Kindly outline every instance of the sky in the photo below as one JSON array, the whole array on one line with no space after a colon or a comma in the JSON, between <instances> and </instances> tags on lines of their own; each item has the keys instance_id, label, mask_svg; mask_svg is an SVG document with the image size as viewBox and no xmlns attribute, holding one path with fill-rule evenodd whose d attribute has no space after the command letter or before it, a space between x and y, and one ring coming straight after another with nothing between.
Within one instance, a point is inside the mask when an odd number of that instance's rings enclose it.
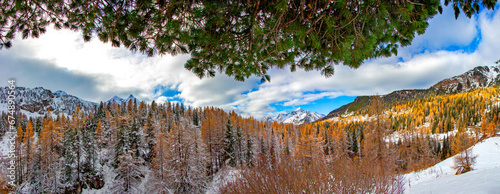
<instances>
[{"instance_id":1,"label":"sky","mask_svg":"<svg viewBox=\"0 0 500 194\"><path fill-rule=\"evenodd\" d=\"M83 99L96 102L105 101L116 95L125 98L131 93L140 100L162 102L168 101L179 102L195 107L216 106L228 111L233 110L242 115L258 118L265 116L274 116L282 112L289 112L299 107L326 115L331 111L354 100L355 96L368 95L384 95L396 90L407 89L426 89L441 80L461 74L477 66L493 65L500 57L500 16L500 2L494 10L484 10L470 19L461 14L455 21L452 6L444 7L443 15L437 15L429 21L429 27L424 34L416 37L410 46L399 48L397 56L367 60L361 67L354 69L341 65L335 65L335 75L326 79L317 71L306 72L301 70L291 73L289 69L270 69L271 82L261 83L259 78L253 77L242 83L224 74L218 74L213 78L199 78L184 68L184 63L189 59L189 55L172 56L168 55L150 57L121 48L112 47L109 43L103 43L94 37L90 42L84 43L81 33L69 30L57 30L50 28L39 38L22 40L18 34L12 48L0 50L0 86L6 86L8 79L15 78L18 86L31 88L42 87L54 91L61 90Z\"/></svg>"}]
</instances>

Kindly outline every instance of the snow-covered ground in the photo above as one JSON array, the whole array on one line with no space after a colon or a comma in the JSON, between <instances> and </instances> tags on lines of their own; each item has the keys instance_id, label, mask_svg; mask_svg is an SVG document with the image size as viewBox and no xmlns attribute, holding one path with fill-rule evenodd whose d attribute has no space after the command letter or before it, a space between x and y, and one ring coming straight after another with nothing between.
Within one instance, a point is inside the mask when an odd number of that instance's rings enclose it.
<instances>
[{"instance_id":1,"label":"snow-covered ground","mask_svg":"<svg viewBox=\"0 0 500 194\"><path fill-rule=\"evenodd\" d=\"M234 181L238 178L240 177L240 170L230 167L225 167L222 169L216 174L211 183L209 183L208 188L206 192L206 194L215 194L220 193L219 189L229 182L233 182Z\"/></svg>"},{"instance_id":2,"label":"snow-covered ground","mask_svg":"<svg viewBox=\"0 0 500 194\"><path fill-rule=\"evenodd\" d=\"M417 172L410 173L406 175L407 180L405 193L473 193L477 194L482 193L500 193L500 137L492 137L477 144L470 148L477 157L476 164L472 167L476 170L459 175L455 175L455 170L450 167L453 166L453 156L427 169Z\"/></svg>"}]
</instances>

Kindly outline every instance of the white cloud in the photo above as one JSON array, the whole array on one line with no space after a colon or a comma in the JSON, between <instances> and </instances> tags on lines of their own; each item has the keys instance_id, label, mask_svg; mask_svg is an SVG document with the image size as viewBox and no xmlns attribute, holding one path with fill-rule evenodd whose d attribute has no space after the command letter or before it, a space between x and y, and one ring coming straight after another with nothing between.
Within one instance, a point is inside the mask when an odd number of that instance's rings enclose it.
<instances>
[{"instance_id":1,"label":"white cloud","mask_svg":"<svg viewBox=\"0 0 500 194\"><path fill-rule=\"evenodd\" d=\"M159 96L161 97L158 97L155 101L159 103L163 103L167 102L168 98L164 96Z\"/></svg>"},{"instance_id":2,"label":"white cloud","mask_svg":"<svg viewBox=\"0 0 500 194\"><path fill-rule=\"evenodd\" d=\"M471 19L467 18L464 14L460 14L456 21L454 14L453 7L450 5L443 8L443 14L437 14L434 18L429 21L429 26L424 34L419 36L415 37L410 46L399 49L398 55L406 60L410 59L417 52L428 51L433 52L451 46L467 46L475 39L478 32L477 25L477 17L473 16Z\"/></svg>"}]
</instances>

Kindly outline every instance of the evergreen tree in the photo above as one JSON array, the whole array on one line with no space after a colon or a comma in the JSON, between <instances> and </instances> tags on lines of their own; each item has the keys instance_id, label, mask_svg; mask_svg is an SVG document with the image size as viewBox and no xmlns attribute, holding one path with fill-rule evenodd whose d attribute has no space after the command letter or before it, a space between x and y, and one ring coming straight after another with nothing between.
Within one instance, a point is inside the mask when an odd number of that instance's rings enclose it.
<instances>
[{"instance_id":1,"label":"evergreen tree","mask_svg":"<svg viewBox=\"0 0 500 194\"><path fill-rule=\"evenodd\" d=\"M244 80L254 75L265 80L271 80L266 70L290 66L291 71L298 69L310 70L314 69L321 70L324 76L333 76L333 64L342 64L352 67L359 67L364 60L396 54L399 46L407 46L411 43L416 34L423 34L428 26L428 21L443 9L439 0L425 1L401 1L397 0L379 1L298 1L279 0L275 1L229 1L225 2L201 1L125 1L121 0L102 4L87 0L69 3L62 1L48 1L38 2L6 0L1 4L5 11L0 12L0 48L10 48L17 31L25 38L37 38L46 31L46 27L52 25L57 29L64 28L81 31L85 41L90 41L94 34L103 42L111 42L112 46L118 47L122 45L132 51L138 51L149 56L167 54L189 53L191 57L184 66L199 76L214 76L217 69L233 77L237 80ZM497 0L470 1L462 0L443 1L445 5L453 4L456 19L461 11L469 18L483 8L494 9Z\"/></svg>"},{"instance_id":2,"label":"evergreen tree","mask_svg":"<svg viewBox=\"0 0 500 194\"><path fill-rule=\"evenodd\" d=\"M228 119L226 126L225 134L224 139L224 161L228 162L230 164L228 165L235 166L236 164L236 155L235 151L236 145L234 132L233 127L230 120Z\"/></svg>"}]
</instances>

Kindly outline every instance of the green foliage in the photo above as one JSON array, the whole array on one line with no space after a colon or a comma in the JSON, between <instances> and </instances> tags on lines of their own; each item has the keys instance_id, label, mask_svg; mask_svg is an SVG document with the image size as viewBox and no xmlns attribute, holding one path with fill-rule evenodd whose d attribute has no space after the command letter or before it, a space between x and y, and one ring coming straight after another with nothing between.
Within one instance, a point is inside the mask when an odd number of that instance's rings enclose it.
<instances>
[{"instance_id":1,"label":"green foliage","mask_svg":"<svg viewBox=\"0 0 500 194\"><path fill-rule=\"evenodd\" d=\"M174 0L170 1L132 0L91 1L85 0L67 2L62 0L34 1L8 0L0 2L0 48L11 48L15 32L20 32L23 38L37 38L46 31L47 26L53 24L56 29L64 28L81 31L85 41L90 41L94 34L102 41L116 47L123 46L132 51L138 51L149 56L157 55L189 53L191 57L184 66L200 77L214 76L218 70L241 81L253 76L260 77L262 81L270 81L267 71L272 68L284 68L288 65L293 72L298 68L306 70L320 70L324 76L333 76L335 64L343 64L353 68L359 67L364 60L396 54L398 46L408 46L416 35L424 33L428 25L428 20L442 10L439 0L426 0L404 1L397 0L379 1L363 1L359 0L341 1L311 0L280 0L272 1L250 0L242 1ZM456 18L462 11L468 18L480 11L480 4L489 9L493 9L497 0L445 0L444 5L453 4Z\"/></svg>"}]
</instances>

